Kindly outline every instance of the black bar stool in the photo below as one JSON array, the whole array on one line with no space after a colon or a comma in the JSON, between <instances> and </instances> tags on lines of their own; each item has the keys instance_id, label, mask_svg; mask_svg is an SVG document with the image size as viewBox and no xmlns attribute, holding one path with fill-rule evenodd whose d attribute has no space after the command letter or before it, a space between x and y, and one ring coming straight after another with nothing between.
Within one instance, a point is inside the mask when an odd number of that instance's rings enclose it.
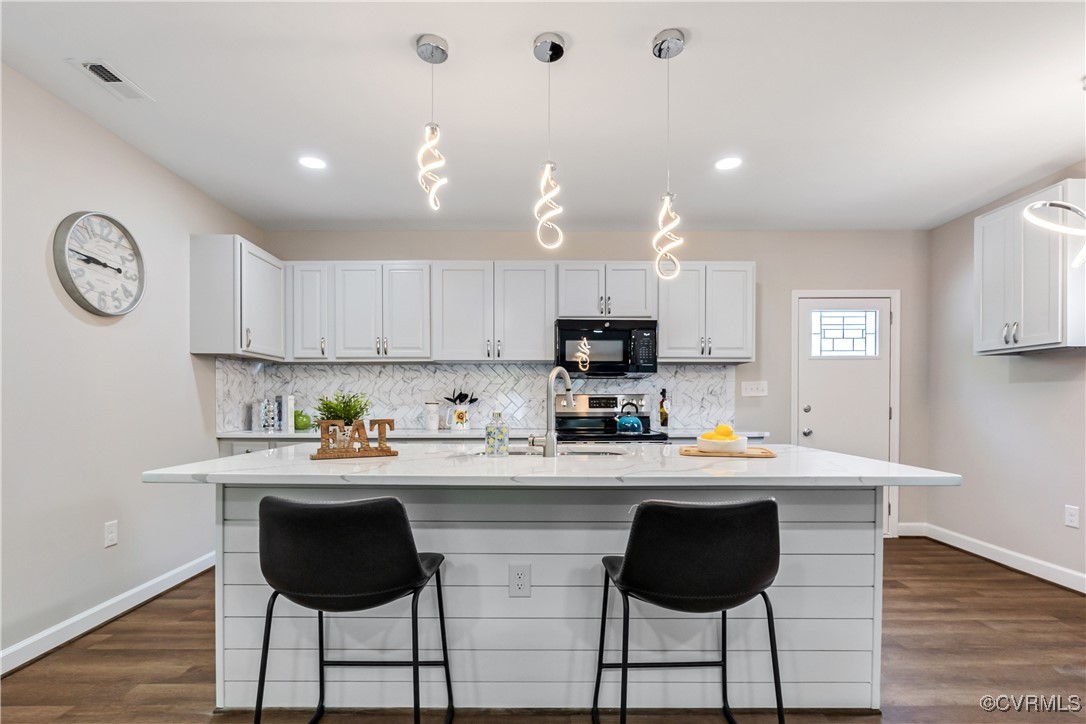
<instances>
[{"instance_id":1,"label":"black bar stool","mask_svg":"<svg viewBox=\"0 0 1086 724\"><path fill-rule=\"evenodd\" d=\"M418 553L403 503L391 497L335 503L311 503L270 496L262 498L259 508L259 544L261 571L273 590L268 602L255 707L254 724L260 723L274 604L280 595L298 605L318 611L319 681L319 702L310 724L318 722L324 714L325 670L327 666L409 666L413 667L414 722L420 723L420 690L419 671L421 666L443 666L448 696L445 723L453 721L454 711L443 607L440 570L444 557L441 553ZM412 595L412 659L408 661L351 660L325 660L323 612L350 612L370 609L408 596ZM443 659L434 661L419 659L418 630L418 598L430 579L435 578Z\"/></svg>"},{"instance_id":2,"label":"black bar stool","mask_svg":"<svg viewBox=\"0 0 1086 724\"><path fill-rule=\"evenodd\" d=\"M624 556L605 556L602 560L605 572L598 665L592 709L592 722L599 724L599 696L603 669L621 669L620 723L626 723L628 670L632 668L687 668L720 666L722 678L723 714L729 724L736 724L727 699L726 646L727 611L762 595L766 609L779 724L785 723L772 608L766 590L773 582L778 571L780 551L777 503L771 498L726 504L696 504L655 501L643 501L636 509ZM629 600L630 596L667 609L689 613L721 612L721 657L719 661L649 662L629 663ZM622 663L604 662L604 650L609 582L613 582L622 597L623 611Z\"/></svg>"}]
</instances>

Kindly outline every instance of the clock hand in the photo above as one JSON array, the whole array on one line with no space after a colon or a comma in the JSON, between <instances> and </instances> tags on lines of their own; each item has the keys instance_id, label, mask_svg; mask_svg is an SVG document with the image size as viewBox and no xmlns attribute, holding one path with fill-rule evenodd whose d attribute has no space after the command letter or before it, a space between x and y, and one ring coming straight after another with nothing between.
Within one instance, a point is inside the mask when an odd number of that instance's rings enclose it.
<instances>
[{"instance_id":1,"label":"clock hand","mask_svg":"<svg viewBox=\"0 0 1086 724\"><path fill-rule=\"evenodd\" d=\"M123 270L119 267L115 267L102 260L88 254L87 253L72 249L72 253L76 254L83 257L82 262L89 264L96 264L108 269L111 269L121 274Z\"/></svg>"}]
</instances>

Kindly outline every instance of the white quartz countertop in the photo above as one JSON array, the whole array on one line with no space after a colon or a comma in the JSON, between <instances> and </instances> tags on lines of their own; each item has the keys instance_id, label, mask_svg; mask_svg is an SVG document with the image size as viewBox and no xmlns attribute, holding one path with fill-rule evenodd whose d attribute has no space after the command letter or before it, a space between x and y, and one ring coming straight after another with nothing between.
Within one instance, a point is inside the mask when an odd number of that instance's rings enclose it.
<instances>
[{"instance_id":1,"label":"white quartz countertop","mask_svg":"<svg viewBox=\"0 0 1086 724\"><path fill-rule=\"evenodd\" d=\"M311 461L308 456L319 447L314 442L144 472L144 483L188 483L265 486L454 487L578 488L685 487L863 487L890 485L960 485L960 475L791 445L770 445L778 457L770 459L680 457L678 445L640 444L596 446L627 454L592 456L566 455L548 459L538 455L515 455L499 458L481 456L479 444L450 442L415 444L400 448L398 457Z\"/></svg>"},{"instance_id":2,"label":"white quartz countertop","mask_svg":"<svg viewBox=\"0 0 1086 724\"><path fill-rule=\"evenodd\" d=\"M465 440L484 439L485 429L470 428L463 430L455 430L445 429L437 431L421 429L402 429L387 432L388 439ZM294 433L247 431L219 432L216 439L239 440L292 440L303 441L319 439L319 430L313 429ZM669 437L677 439L696 439L705 429L678 429L666 428L662 430L668 433ZM526 439L531 435L542 435L543 429L510 428L511 439ZM753 431L755 432L739 431L735 434L754 439L763 439L769 436L769 432Z\"/></svg>"}]
</instances>

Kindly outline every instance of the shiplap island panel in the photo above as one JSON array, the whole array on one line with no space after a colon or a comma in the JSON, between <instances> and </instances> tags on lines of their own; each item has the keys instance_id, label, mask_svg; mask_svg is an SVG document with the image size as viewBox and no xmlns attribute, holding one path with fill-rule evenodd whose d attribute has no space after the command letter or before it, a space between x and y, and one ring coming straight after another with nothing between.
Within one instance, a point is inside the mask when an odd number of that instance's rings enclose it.
<instances>
[{"instance_id":1,"label":"shiplap island panel","mask_svg":"<svg viewBox=\"0 0 1086 724\"><path fill-rule=\"evenodd\" d=\"M219 539L217 577L217 704L228 709L253 707L264 611L269 590L259 571L257 507L264 494L325 501L393 494L405 502L420 550L442 551L452 675L457 707L586 708L591 704L602 575L600 556L624 552L633 505L648 498L709 502L772 495L780 502L782 554L780 575L770 592L775 608L786 707L870 709L879 705L882 574L882 493L884 485L956 485L957 475L792 446L773 446L779 457L769 460L680 458L677 445L613 446L622 456L483 458L475 441L404 446L398 459L309 461L313 443L145 473L145 482L216 484L218 492ZM316 704L316 614L283 601L273 629L266 706L307 707ZM714 658L720 639L719 617L680 614L635 602L631 606L631 658ZM749 603L730 613L727 639L731 704L741 707L772 707L774 697L763 608ZM410 622L408 602L400 601L368 612L328 615L326 639L330 657L409 656ZM719 707L719 673L711 669L631 671L631 707ZM405 707L411 702L410 669L329 669L328 705L344 707ZM421 596L420 645L431 652L439 647L432 587ZM507 570L510 563L532 564L532 597L509 598ZM443 707L445 694L439 672L423 669L423 706ZM617 704L617 674L607 673L600 699L605 707ZM617 656L617 628L607 636L612 655Z\"/></svg>"}]
</instances>

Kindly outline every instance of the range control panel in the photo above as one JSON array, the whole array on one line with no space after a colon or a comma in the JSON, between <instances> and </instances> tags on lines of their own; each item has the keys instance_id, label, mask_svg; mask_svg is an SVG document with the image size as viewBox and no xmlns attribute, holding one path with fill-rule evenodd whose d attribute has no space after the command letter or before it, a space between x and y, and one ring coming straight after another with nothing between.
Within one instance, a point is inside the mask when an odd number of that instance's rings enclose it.
<instances>
[{"instance_id":1,"label":"range control panel","mask_svg":"<svg viewBox=\"0 0 1086 724\"><path fill-rule=\"evenodd\" d=\"M644 414L646 410L646 395L642 394L616 395L605 395L573 394L574 403L572 407L568 405L565 394L556 394L556 411L559 416L613 416L622 412L622 407L626 406L626 412L634 414ZM632 409L631 404L636 406L637 410Z\"/></svg>"}]
</instances>

